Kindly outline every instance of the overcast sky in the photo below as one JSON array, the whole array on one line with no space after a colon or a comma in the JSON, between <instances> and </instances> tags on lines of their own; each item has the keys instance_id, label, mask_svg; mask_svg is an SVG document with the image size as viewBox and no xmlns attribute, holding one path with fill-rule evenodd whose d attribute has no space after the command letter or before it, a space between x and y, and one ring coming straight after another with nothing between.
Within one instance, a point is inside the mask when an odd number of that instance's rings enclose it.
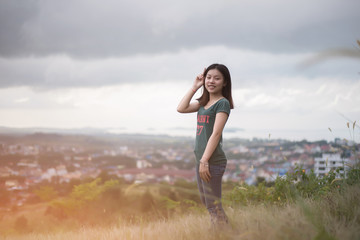
<instances>
[{"instance_id":1,"label":"overcast sky","mask_svg":"<svg viewBox=\"0 0 360 240\"><path fill-rule=\"evenodd\" d=\"M293 0L230 0L216 1L208 0L158 1L144 0L61 0L0 0L0 126L25 127L81 128L85 127L108 128L118 132L155 133L192 136L195 132L196 118L195 114L183 115L176 112L177 103L191 86L194 79L205 67L215 62L222 63L229 67L232 76L235 107L226 126L230 130L243 129L239 131L223 134L232 137L268 137L301 140L331 139L335 137L350 138L346 123L360 120L360 58L337 57L328 59L306 67L301 66L315 55L333 49L346 49L359 52L356 40L360 38L360 0ZM360 138L360 129L356 128L355 137Z\"/></svg>"}]
</instances>

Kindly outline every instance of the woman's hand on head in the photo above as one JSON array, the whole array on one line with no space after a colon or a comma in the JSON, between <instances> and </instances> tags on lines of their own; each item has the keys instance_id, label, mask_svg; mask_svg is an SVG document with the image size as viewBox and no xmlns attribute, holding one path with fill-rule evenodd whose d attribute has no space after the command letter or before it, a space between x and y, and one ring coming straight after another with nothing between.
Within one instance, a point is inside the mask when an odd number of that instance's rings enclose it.
<instances>
[{"instance_id":1,"label":"woman's hand on head","mask_svg":"<svg viewBox=\"0 0 360 240\"><path fill-rule=\"evenodd\" d=\"M205 76L204 75L204 74L206 70L206 69L205 67L203 73L199 74L196 78L193 85L194 89L195 90L199 89L204 83Z\"/></svg>"}]
</instances>

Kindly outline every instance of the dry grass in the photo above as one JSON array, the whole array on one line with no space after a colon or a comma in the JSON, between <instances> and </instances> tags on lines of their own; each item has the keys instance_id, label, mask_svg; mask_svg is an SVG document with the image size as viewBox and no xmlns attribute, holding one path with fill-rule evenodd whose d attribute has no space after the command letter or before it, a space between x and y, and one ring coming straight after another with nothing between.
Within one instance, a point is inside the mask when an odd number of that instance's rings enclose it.
<instances>
[{"instance_id":1,"label":"dry grass","mask_svg":"<svg viewBox=\"0 0 360 240\"><path fill-rule=\"evenodd\" d=\"M147 223L146 222L135 225L127 225L120 223L112 227L104 228L93 228L87 227L74 231L61 232L46 234L30 234L7 237L6 239L21 240L97 240L140 239L149 240L156 239L160 240L179 239L207 239L211 240L228 239L293 239L291 240L313 239L319 234L319 228L316 223L318 218L308 219L313 217L311 214L317 214L322 209L311 209L321 207L311 202L303 203L310 208L310 215L309 215L301 204L283 207L267 206L248 206L243 208L235 209L227 208L226 210L231 222L230 226L217 230L211 229L210 220L208 216L204 214L192 214L184 216L173 217L172 219ZM356 221L346 223L341 219L336 219L331 215L326 213L321 216L325 230L338 239L359 239L360 235L360 228ZM333 238L324 238L327 239L335 239Z\"/></svg>"}]
</instances>

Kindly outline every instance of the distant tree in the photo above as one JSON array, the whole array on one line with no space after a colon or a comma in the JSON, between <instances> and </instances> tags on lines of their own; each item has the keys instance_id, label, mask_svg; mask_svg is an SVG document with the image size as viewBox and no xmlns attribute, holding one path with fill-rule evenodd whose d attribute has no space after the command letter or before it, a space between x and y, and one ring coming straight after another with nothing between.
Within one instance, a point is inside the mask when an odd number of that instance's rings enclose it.
<instances>
[{"instance_id":1,"label":"distant tree","mask_svg":"<svg viewBox=\"0 0 360 240\"><path fill-rule=\"evenodd\" d=\"M265 183L265 178L263 177L258 176L257 178L256 176L256 186L257 186L261 183Z\"/></svg>"},{"instance_id":2,"label":"distant tree","mask_svg":"<svg viewBox=\"0 0 360 240\"><path fill-rule=\"evenodd\" d=\"M53 187L49 186L43 186L36 190L34 190L34 194L38 196L42 201L49 201L54 199L58 197L58 193Z\"/></svg>"},{"instance_id":3,"label":"distant tree","mask_svg":"<svg viewBox=\"0 0 360 240\"><path fill-rule=\"evenodd\" d=\"M93 181L89 183L86 183L74 186L71 196L72 198L81 201L90 201L94 200L99 197L99 196L103 190L99 185L99 184L101 180L98 178Z\"/></svg>"},{"instance_id":4,"label":"distant tree","mask_svg":"<svg viewBox=\"0 0 360 240\"><path fill-rule=\"evenodd\" d=\"M122 190L119 186L114 186L106 189L100 197L98 205L102 206L103 209L106 213L111 214L115 214L121 209L125 208L127 205L127 199Z\"/></svg>"},{"instance_id":5,"label":"distant tree","mask_svg":"<svg viewBox=\"0 0 360 240\"><path fill-rule=\"evenodd\" d=\"M109 175L107 171L106 170L102 170L98 176L98 178L100 178L102 182L105 182L109 180L113 179L113 177Z\"/></svg>"},{"instance_id":6,"label":"distant tree","mask_svg":"<svg viewBox=\"0 0 360 240\"><path fill-rule=\"evenodd\" d=\"M120 188L120 183L116 180L111 180L104 182L106 183L100 184L102 179L98 178L95 180L74 186L72 191L68 197L63 198L59 198L51 202L52 209L49 209L48 213L52 214L60 219L67 217L73 217L77 219L82 222L90 220L87 222L92 221L98 217L100 212L106 211L108 209L111 213L111 209L115 209L113 204L116 204L116 199L122 196L121 190L116 188ZM113 205L108 208L105 205L110 203Z\"/></svg>"},{"instance_id":7,"label":"distant tree","mask_svg":"<svg viewBox=\"0 0 360 240\"><path fill-rule=\"evenodd\" d=\"M175 192L173 191L171 191L168 196L169 199L176 201L178 200Z\"/></svg>"},{"instance_id":8,"label":"distant tree","mask_svg":"<svg viewBox=\"0 0 360 240\"><path fill-rule=\"evenodd\" d=\"M142 212L145 213L149 212L154 206L155 202L153 197L151 193L150 193L148 189L142 196L140 202L141 207L140 207Z\"/></svg>"}]
</instances>

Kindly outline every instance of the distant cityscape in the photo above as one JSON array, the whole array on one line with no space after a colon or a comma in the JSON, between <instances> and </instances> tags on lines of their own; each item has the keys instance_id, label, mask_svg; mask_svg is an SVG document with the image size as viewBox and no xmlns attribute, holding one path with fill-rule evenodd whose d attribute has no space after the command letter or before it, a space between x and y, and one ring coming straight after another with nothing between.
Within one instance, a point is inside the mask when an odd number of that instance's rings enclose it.
<instances>
[{"instance_id":1,"label":"distant cityscape","mask_svg":"<svg viewBox=\"0 0 360 240\"><path fill-rule=\"evenodd\" d=\"M104 134L98 135L34 133L30 134L0 134L0 191L10 192L12 204L22 205L33 195L33 191L39 185L71 183L102 177L122 179L124 182L137 184L165 182L172 184L178 180L195 181L195 161L193 151L194 139L189 137L176 137L153 135ZM232 138L224 140L224 149L228 159L227 169L224 176L224 181L228 181L252 185L261 179L269 182L274 181L277 176L283 176L297 165L301 166L306 171L314 170L316 158L320 159L324 156L336 156L341 159L346 159L348 165L359 158L359 150L360 145L350 141L338 139L330 142L325 141L309 142L305 140L301 141L292 141L277 139L247 139ZM321 174L325 174L324 166L320 166L322 170Z\"/></svg>"}]
</instances>

